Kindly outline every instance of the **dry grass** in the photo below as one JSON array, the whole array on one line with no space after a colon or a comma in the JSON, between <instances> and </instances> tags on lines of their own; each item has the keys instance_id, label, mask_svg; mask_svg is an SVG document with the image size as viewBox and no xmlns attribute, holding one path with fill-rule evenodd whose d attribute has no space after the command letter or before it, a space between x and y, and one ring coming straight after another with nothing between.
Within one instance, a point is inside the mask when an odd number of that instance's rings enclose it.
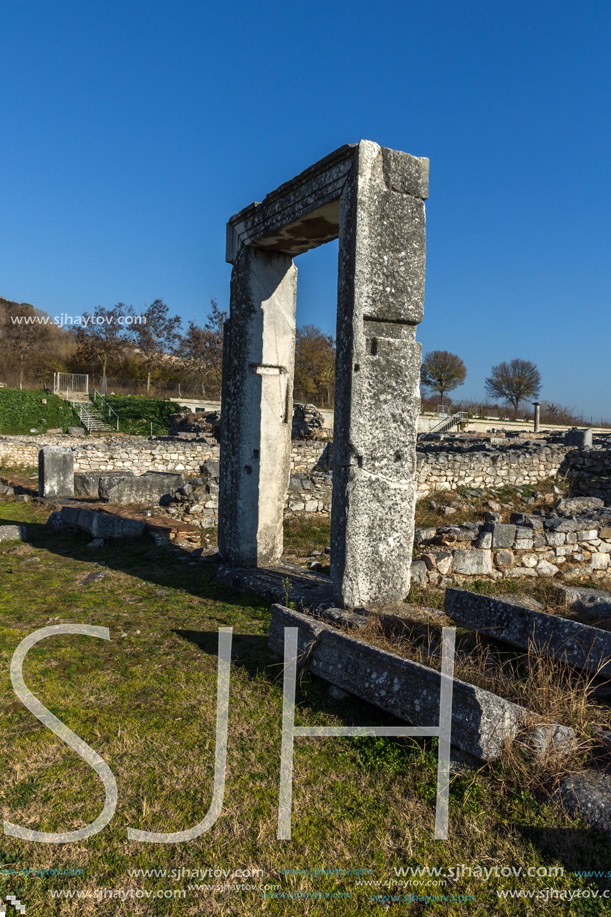
<instances>
[{"instance_id":1,"label":"dry grass","mask_svg":"<svg viewBox=\"0 0 611 917\"><path fill-rule=\"evenodd\" d=\"M494 511L501 515L504 522L508 522L512 512L531 513L536 510L541 509L548 511L561 497L554 491L555 487L568 493L568 484L557 479L548 479L533 485L479 489L484 492L477 497L469 492L477 488L462 487L454 491L435 491L417 501L415 519L417 526L423 528L456 525L466 522L482 521L485 512ZM449 514L446 512L447 508L455 511Z\"/></svg>"},{"instance_id":2,"label":"dry grass","mask_svg":"<svg viewBox=\"0 0 611 917\"><path fill-rule=\"evenodd\" d=\"M600 756L600 749L593 730L596 725L611 730L611 709L595 698L596 676L581 672L544 654L544 648L531 644L526 652L515 652L501 648L493 642L476 634L458 630L454 672L456 678L494 693L525 708L531 713L524 725L525 734L534 727L558 724L572 728L576 736L571 748L557 752L551 747L546 754L535 756L529 752L521 738L507 745L502 758L509 779L534 791L552 791L563 776L585 770L595 764ZM352 635L402 657L436 669L440 669L440 642L442 626L451 626L452 622L443 615L431 613L426 621L406 622L403 629L398 629L395 622L389 627L382 617L371 615L364 627Z\"/></svg>"}]
</instances>

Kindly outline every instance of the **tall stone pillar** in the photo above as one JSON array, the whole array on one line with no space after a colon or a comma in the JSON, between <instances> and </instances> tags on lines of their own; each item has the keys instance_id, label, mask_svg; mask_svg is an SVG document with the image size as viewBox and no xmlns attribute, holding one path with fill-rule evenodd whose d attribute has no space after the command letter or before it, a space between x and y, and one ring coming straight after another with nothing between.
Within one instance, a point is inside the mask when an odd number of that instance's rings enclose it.
<instances>
[{"instance_id":1,"label":"tall stone pillar","mask_svg":"<svg viewBox=\"0 0 611 917\"><path fill-rule=\"evenodd\" d=\"M540 428L540 402L534 402L534 431L535 433L539 432Z\"/></svg>"},{"instance_id":2,"label":"tall stone pillar","mask_svg":"<svg viewBox=\"0 0 611 917\"><path fill-rule=\"evenodd\" d=\"M233 258L230 318L225 327L223 376L219 513L219 550L223 558L234 566L251 567L272 563L282 555L282 529L284 503L289 480L295 339L296 291L297 270L290 255L281 252L267 251L248 245L241 245Z\"/></svg>"},{"instance_id":3,"label":"tall stone pillar","mask_svg":"<svg viewBox=\"0 0 611 917\"><path fill-rule=\"evenodd\" d=\"M428 194L428 161L364 141L359 142L351 173L340 198L336 393L334 431L334 467L331 548L331 573L337 602L348 607L400 601L409 593L416 492L416 445L421 347L415 340L416 328L423 316L425 264L425 200Z\"/></svg>"}]
</instances>

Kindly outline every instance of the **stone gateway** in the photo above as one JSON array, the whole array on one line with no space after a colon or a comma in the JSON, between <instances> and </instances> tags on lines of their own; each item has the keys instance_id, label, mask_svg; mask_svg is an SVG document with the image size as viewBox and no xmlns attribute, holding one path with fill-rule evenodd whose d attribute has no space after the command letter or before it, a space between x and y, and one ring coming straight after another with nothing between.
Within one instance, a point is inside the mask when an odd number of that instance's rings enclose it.
<instances>
[{"instance_id":1,"label":"stone gateway","mask_svg":"<svg viewBox=\"0 0 611 917\"><path fill-rule=\"evenodd\" d=\"M416 490L416 446L421 348L414 338L423 314L425 263L425 200L428 195L428 160L385 148L366 140L342 147L268 195L262 203L253 203L228 220L227 261L233 264L230 315L225 331L219 510L219 552L234 567L271 565L281 557L283 509L289 477L297 273L293 257L339 237L336 389L331 550L331 571L336 601L346 607L401 601L409 592ZM374 427L367 419L374 413L378 421Z\"/></svg>"}]
</instances>

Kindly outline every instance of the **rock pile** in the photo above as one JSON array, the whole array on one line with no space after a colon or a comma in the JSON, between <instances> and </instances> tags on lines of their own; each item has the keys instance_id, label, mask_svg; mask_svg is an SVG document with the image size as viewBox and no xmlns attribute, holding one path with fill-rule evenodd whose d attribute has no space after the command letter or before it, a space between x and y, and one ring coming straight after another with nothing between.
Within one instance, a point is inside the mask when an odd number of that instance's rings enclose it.
<instances>
[{"instance_id":1,"label":"rock pile","mask_svg":"<svg viewBox=\"0 0 611 917\"><path fill-rule=\"evenodd\" d=\"M203 528L211 528L218 523L219 462L207 461L201 467L200 476L191 478L179 487L174 494L165 496L161 502L168 514L175 518L193 523Z\"/></svg>"},{"instance_id":2,"label":"rock pile","mask_svg":"<svg viewBox=\"0 0 611 917\"><path fill-rule=\"evenodd\" d=\"M575 575L605 575L611 568L611 508L604 508L602 500L594 498L559 500L555 513L544 515L537 513L512 513L509 523L502 523L497 513L487 513L484 522L445 526L440 528L416 529L414 545L420 554L412 566L412 582L421 585L428 583L449 586L467 576L484 576L495 580L525 576L553 577L560 572Z\"/></svg>"},{"instance_id":3,"label":"rock pile","mask_svg":"<svg viewBox=\"0 0 611 917\"><path fill-rule=\"evenodd\" d=\"M190 410L170 415L169 435L183 438L200 440L212 445L220 442L220 411L198 411L193 414Z\"/></svg>"},{"instance_id":4,"label":"rock pile","mask_svg":"<svg viewBox=\"0 0 611 917\"><path fill-rule=\"evenodd\" d=\"M294 407L292 423L292 439L297 440L316 440L325 438L324 429L324 420L322 415L313 404L296 404Z\"/></svg>"}]
</instances>

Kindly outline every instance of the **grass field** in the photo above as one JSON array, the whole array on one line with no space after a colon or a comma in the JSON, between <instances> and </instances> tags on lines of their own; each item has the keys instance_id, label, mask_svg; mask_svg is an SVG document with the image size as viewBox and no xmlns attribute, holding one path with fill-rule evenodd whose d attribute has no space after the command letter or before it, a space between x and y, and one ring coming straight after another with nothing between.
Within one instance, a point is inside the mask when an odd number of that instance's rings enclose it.
<instances>
[{"instance_id":1,"label":"grass field","mask_svg":"<svg viewBox=\"0 0 611 917\"><path fill-rule=\"evenodd\" d=\"M92 839L64 845L39 844L3 837L0 847L2 892L18 895L30 915L245 915L475 914L605 914L604 902L591 896L607 887L605 879L583 879L575 871L608 869L611 842L565 814L558 805L514 780L514 771L502 763L454 776L451 787L449 839L433 841L436 758L435 741L376 739L301 739L296 740L291 841L276 840L282 697L281 668L267 650L268 606L257 599L236 594L214 583L214 567L183 552L143 543L87 549L88 538L45 529L49 508L7 500L0 503L0 525L19 520L28 523L29 544L0 543L0 694L3 712L1 802L5 820L43 831L71 831L93 821L104 806L103 786L90 767L30 714L11 690L10 659L20 641L35 629L58 623L86 623L110 628L110 642L82 636L56 636L32 648L23 667L26 684L41 701L104 758L117 778L118 805L112 822ZM213 786L218 627L233 627L227 779L223 811L210 831L187 844L151 845L127 840L127 827L166 832L186 829L203 819L210 804ZM310 675L299 685L297 723L303 725L382 724L390 722L379 712L356 701L329 702L325 684ZM425 866L447 870L458 865L540 870L538 876L444 878L397 887L395 869ZM263 870L262 878L228 878L229 884L257 885L240 891L203 889L224 881L177 872L208 869ZM498 890L523 888L542 895L550 887L574 900L530 901L498 898ZM326 543L327 531L291 531L294 552ZM407 894L456 896L454 900L379 903L373 896ZM24 876L27 869L83 870L76 876ZM89 897L54 899L52 891L79 892ZM120 890L124 897L95 898L101 889ZM90 573L107 574L100 580L83 583ZM336 872L371 869L363 877ZM336 870L334 874L311 875L313 870ZM541 875L551 867L565 875ZM184 897L152 897L179 891Z\"/></svg>"},{"instance_id":2,"label":"grass field","mask_svg":"<svg viewBox=\"0 0 611 917\"><path fill-rule=\"evenodd\" d=\"M46 391L38 390L25 390L2 388L0 392L0 434L10 435L29 434L31 429L35 429L41 434L50 429L60 429L64 432L69 425L79 426L80 422L71 405L57 396Z\"/></svg>"}]
</instances>

